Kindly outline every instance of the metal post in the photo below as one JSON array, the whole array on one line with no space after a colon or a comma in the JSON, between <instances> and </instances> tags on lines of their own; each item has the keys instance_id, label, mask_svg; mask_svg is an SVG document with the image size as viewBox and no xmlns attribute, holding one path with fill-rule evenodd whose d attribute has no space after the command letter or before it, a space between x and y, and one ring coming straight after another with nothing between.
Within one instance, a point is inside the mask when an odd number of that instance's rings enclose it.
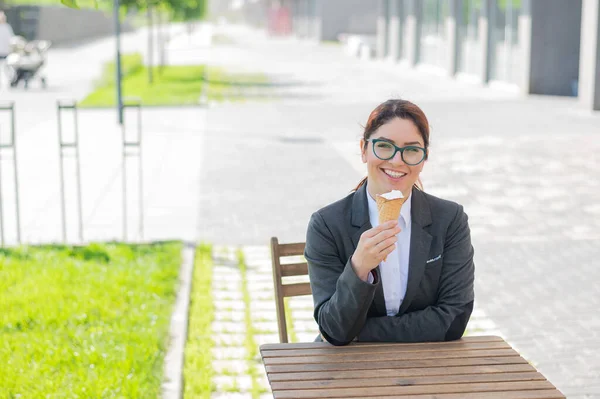
<instances>
[{"instance_id":1,"label":"metal post","mask_svg":"<svg viewBox=\"0 0 600 399\"><path fill-rule=\"evenodd\" d=\"M16 136L15 133L15 116L14 101L8 104L10 105L0 106L0 110L5 111L9 111L11 119L10 126L11 131L10 134L10 142L7 144L0 143L0 150L7 149L12 150L13 154L13 175L15 183L15 199L16 221L16 226L17 244L21 243L20 211L19 200L19 190L17 166ZM0 175L0 241L3 247L5 243L4 228L4 213L2 189L2 183L1 172ZM2 162L1 153L0 151L0 167Z\"/></svg>"},{"instance_id":2,"label":"metal post","mask_svg":"<svg viewBox=\"0 0 600 399\"><path fill-rule=\"evenodd\" d=\"M14 102L11 108L11 135L13 151L13 169L15 186L16 216L17 238L17 243L20 244L21 242L20 211L19 188L17 168L17 158L15 126L16 122L14 104Z\"/></svg>"},{"instance_id":3,"label":"metal post","mask_svg":"<svg viewBox=\"0 0 600 399\"><path fill-rule=\"evenodd\" d=\"M154 51L153 28L153 21L152 10L150 6L151 5L147 5L147 9L148 31L148 79L149 83L153 84L153 60Z\"/></svg>"},{"instance_id":4,"label":"metal post","mask_svg":"<svg viewBox=\"0 0 600 399\"><path fill-rule=\"evenodd\" d=\"M127 193L127 171L126 162L128 157L137 155L138 159L138 178L139 200L139 233L140 241L143 237L143 221L144 217L143 206L143 184L142 161L142 150L141 146L142 140L142 126L141 103L142 102L138 101L134 103L124 104L124 109L131 108L137 108L137 116L138 122L137 139L128 141L126 133L126 124L122 124L122 187L123 193L122 197L123 205L123 241L127 240L128 230ZM128 152L128 149L137 150L137 154Z\"/></svg>"},{"instance_id":5,"label":"metal post","mask_svg":"<svg viewBox=\"0 0 600 399\"><path fill-rule=\"evenodd\" d=\"M2 162L1 155L1 150L0 152L0 241L2 246L4 247L5 243L4 230L4 216L3 201L2 180L2 176L1 172L2 170L1 166ZM7 110L13 107L14 105L15 104L11 104L9 107L3 108L3 110Z\"/></svg>"},{"instance_id":6,"label":"metal post","mask_svg":"<svg viewBox=\"0 0 600 399\"><path fill-rule=\"evenodd\" d=\"M119 0L114 0L114 6L113 15L115 27L116 43L116 77L117 101L118 123L123 126L123 108L121 78L122 80L121 61L120 30L120 22L119 11L120 5Z\"/></svg>"},{"instance_id":7,"label":"metal post","mask_svg":"<svg viewBox=\"0 0 600 399\"><path fill-rule=\"evenodd\" d=\"M73 148L76 161L76 176L78 217L79 237L80 242L83 242L83 223L82 200L80 162L78 132L78 119L77 106L75 102L64 104L59 101L57 102L58 124L59 157L61 188L61 201L62 223L62 230L63 242L67 242L66 213L65 182L64 177L64 149ZM70 109L73 111L74 123L74 138L72 142L63 141L62 128L62 109Z\"/></svg>"},{"instance_id":8,"label":"metal post","mask_svg":"<svg viewBox=\"0 0 600 399\"><path fill-rule=\"evenodd\" d=\"M141 104L138 104L138 141L139 145L138 166L138 172L139 206L139 236L141 241L143 238L143 232L144 226L143 222L144 218L143 183L143 174L142 151L141 147L142 143L142 125Z\"/></svg>"},{"instance_id":9,"label":"metal post","mask_svg":"<svg viewBox=\"0 0 600 399\"><path fill-rule=\"evenodd\" d=\"M158 32L159 50L159 61L161 69L161 73L165 65L165 55L164 50L165 42L164 31L164 27L163 25L164 21L162 13L158 12L157 17L158 21L157 28Z\"/></svg>"}]
</instances>

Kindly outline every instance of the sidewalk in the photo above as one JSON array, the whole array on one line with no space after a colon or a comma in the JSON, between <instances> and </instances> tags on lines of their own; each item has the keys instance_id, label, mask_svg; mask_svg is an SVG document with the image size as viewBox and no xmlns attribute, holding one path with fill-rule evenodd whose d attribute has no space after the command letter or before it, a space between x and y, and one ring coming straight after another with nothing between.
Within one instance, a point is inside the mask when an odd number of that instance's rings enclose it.
<instances>
[{"instance_id":1,"label":"sidewalk","mask_svg":"<svg viewBox=\"0 0 600 399\"><path fill-rule=\"evenodd\" d=\"M219 244L266 246L271 236L278 236L281 242L303 241L311 212L348 194L365 173L359 156L358 139L370 111L388 97L402 96L419 104L429 117L432 128L431 156L422 175L426 191L461 203L469 216L475 250L477 307L489 317L507 340L571 399L600 397L600 361L598 357L600 297L595 283L600 277L596 262L600 255L600 183L597 172L600 168L600 115L581 111L574 98L520 97L513 92L487 88L378 61L362 61L345 55L343 49L334 45L317 45L284 38L268 39L259 32L238 28L216 28L215 33L228 36L230 44L210 48L211 62L267 74L284 83L269 91L274 101L222 105L208 110L201 184L199 238Z\"/></svg>"},{"instance_id":2,"label":"sidewalk","mask_svg":"<svg viewBox=\"0 0 600 399\"><path fill-rule=\"evenodd\" d=\"M114 38L108 37L78 47L51 49L48 58L48 90L43 90L32 83L28 91L21 88L0 91L0 102L11 101L15 102L22 240L29 243L62 242L62 225L58 139L57 100L79 100L92 90L94 82L100 75L104 62L114 59ZM202 136L206 114L202 108L171 108L159 111L144 109L142 115L143 135L142 139L144 234L140 235L139 222L138 158L130 157L127 161L127 240L177 239L195 241L197 226L198 181L201 160ZM80 147L83 235L84 241L123 239L125 227L123 223L122 134L115 109L80 109L78 114ZM75 158L72 150L65 150L65 189L68 242L79 242L78 213ZM5 220L4 225L7 244L16 243L16 229L12 151L2 150L2 182ZM140 52L147 57L147 31L142 29L136 32L124 34L122 40L122 53ZM74 138L74 117L70 110L63 112L63 135L68 142ZM130 141L137 135L136 111L127 110L125 114L126 135ZM1 114L0 127L3 140L7 140L9 121L8 114ZM180 25L172 25L170 36L175 42L181 36L184 28ZM155 53L154 62L160 58Z\"/></svg>"},{"instance_id":3,"label":"sidewalk","mask_svg":"<svg viewBox=\"0 0 600 399\"><path fill-rule=\"evenodd\" d=\"M396 95L419 103L429 117L432 128L431 156L423 175L426 192L462 203L470 219L477 266L476 306L526 358L571 399L600 397L600 361L598 357L600 296L596 284L600 277L597 260L600 256L600 195L598 173L600 169L600 115L582 112L573 99L541 97L520 98L509 91L494 90L382 62L363 61L347 56L339 46L312 44L286 38L270 39L259 32L239 27L214 27L218 45L208 46L202 29L190 37L180 36L172 41L168 60L179 63L207 62L230 70L266 73L276 84L256 93L256 101L212 105L208 108L154 108L143 112L145 239L207 240L217 245L255 247L264 255L270 236L278 236L281 242L303 241L309 216L317 209L348 194L364 174L358 148L361 127L376 104ZM101 60L112 58L114 42L109 39L74 49L52 50L47 92L0 92L0 101L16 100L23 229L29 242L60 241L59 173L55 99L79 98L98 75ZM80 119L85 240L121 238L121 214L120 135L114 110L82 111ZM7 235L11 227L9 152L2 150L2 183ZM76 239L76 215L72 180L69 184L69 238ZM142 32L124 38L124 48L146 48ZM136 207L132 203L129 230L136 240ZM66 70L76 60L82 63L76 74Z\"/></svg>"}]
</instances>

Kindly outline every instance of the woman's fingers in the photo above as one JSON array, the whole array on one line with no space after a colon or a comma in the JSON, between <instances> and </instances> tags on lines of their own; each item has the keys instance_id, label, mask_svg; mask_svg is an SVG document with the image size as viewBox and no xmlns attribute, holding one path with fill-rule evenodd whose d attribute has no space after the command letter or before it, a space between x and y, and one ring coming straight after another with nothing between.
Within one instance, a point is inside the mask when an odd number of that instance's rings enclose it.
<instances>
[{"instance_id":1,"label":"woman's fingers","mask_svg":"<svg viewBox=\"0 0 600 399\"><path fill-rule=\"evenodd\" d=\"M387 230L397 226L398 222L394 220L395 221L389 221L379 225L377 227L369 229L362 234L362 236L366 238L370 238L374 237L380 233Z\"/></svg>"},{"instance_id":2,"label":"woman's fingers","mask_svg":"<svg viewBox=\"0 0 600 399\"><path fill-rule=\"evenodd\" d=\"M366 231L361 236L357 249L352 257L353 266L358 273L365 270L371 270L377 266L390 253L396 248L397 234L401 231L397 221L389 221Z\"/></svg>"},{"instance_id":3,"label":"woman's fingers","mask_svg":"<svg viewBox=\"0 0 600 399\"><path fill-rule=\"evenodd\" d=\"M386 250L391 246L395 245L397 241L397 239L396 235L392 235L394 236L389 237L375 245L374 248L374 253L378 255L385 251Z\"/></svg>"}]
</instances>

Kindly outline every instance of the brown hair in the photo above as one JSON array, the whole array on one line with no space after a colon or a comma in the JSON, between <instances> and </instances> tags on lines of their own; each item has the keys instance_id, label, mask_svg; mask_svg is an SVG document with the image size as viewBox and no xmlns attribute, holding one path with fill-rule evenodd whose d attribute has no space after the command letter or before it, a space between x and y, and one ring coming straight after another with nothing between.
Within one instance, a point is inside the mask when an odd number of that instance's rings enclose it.
<instances>
[{"instance_id":1,"label":"brown hair","mask_svg":"<svg viewBox=\"0 0 600 399\"><path fill-rule=\"evenodd\" d=\"M411 120L416 126L424 142L424 146L426 150L426 160L428 155L430 131L428 119L420 107L409 101L398 99L390 99L376 107L371 113L364 129L363 138L365 142L363 150L366 150L368 144L367 140L382 126L396 118ZM367 181L367 177L364 177L353 191L357 190ZM419 178L414 187L422 190L424 188Z\"/></svg>"}]
</instances>

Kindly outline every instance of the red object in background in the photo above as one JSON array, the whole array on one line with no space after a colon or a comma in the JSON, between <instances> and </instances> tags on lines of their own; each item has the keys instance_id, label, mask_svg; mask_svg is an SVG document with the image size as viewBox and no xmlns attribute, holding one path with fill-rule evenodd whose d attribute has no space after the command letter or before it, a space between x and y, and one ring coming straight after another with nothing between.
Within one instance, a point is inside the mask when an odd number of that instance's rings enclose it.
<instances>
[{"instance_id":1,"label":"red object in background","mask_svg":"<svg viewBox=\"0 0 600 399\"><path fill-rule=\"evenodd\" d=\"M268 10L268 29L270 34L280 36L285 35L289 35L291 32L291 14L289 8L284 6L280 6L276 7L273 7Z\"/></svg>"}]
</instances>

